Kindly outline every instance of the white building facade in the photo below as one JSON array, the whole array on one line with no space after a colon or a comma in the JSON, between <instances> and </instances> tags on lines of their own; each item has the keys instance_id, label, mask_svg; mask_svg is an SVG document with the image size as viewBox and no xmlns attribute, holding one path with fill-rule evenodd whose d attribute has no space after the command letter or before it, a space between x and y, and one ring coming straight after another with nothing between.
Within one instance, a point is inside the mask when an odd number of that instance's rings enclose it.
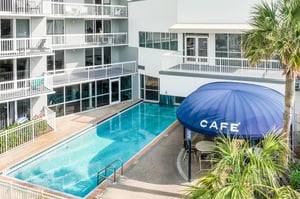
<instances>
[{"instance_id":1,"label":"white building facade","mask_svg":"<svg viewBox=\"0 0 300 199\"><path fill-rule=\"evenodd\" d=\"M128 22L127 1L121 0L1 0L0 5L0 124L0 129L5 128L16 122L18 118L25 117L32 119L39 115L44 107L52 109L58 117L85 111L138 98L136 58L127 54L128 38Z\"/></svg>"},{"instance_id":2,"label":"white building facade","mask_svg":"<svg viewBox=\"0 0 300 199\"><path fill-rule=\"evenodd\" d=\"M263 60L258 66L250 67L247 60L243 56L241 45L241 36L243 32L250 29L249 22L252 6L261 0L228 0L224 1L212 0L145 0L141 1L113 0L1 0L0 5L0 129L6 128L22 117L33 118L40 114L43 108L47 107L54 111L58 117L74 114L122 102L141 98L147 101L171 104L178 104L189 94L203 84L218 81L232 81L247 82L267 86L284 93L284 80L280 63L276 60Z\"/></svg>"},{"instance_id":3,"label":"white building facade","mask_svg":"<svg viewBox=\"0 0 300 199\"><path fill-rule=\"evenodd\" d=\"M221 81L231 81L246 82L266 86L284 93L284 76L282 76L282 71L281 64L276 60L264 60L256 66L250 67L247 59L243 58L243 52L241 46L241 37L243 33L252 28L249 24L252 9L255 4L260 2L260 0L248 0L244 1L234 0L219 1L217 0L166 0L162 1L156 0L146 0L144 1L132 1L128 4L129 18L129 45L138 48L138 61L140 76L141 87L140 92L142 98L169 104L178 104L188 95L200 86L210 82ZM157 90L158 94L152 95Z\"/></svg>"}]
</instances>

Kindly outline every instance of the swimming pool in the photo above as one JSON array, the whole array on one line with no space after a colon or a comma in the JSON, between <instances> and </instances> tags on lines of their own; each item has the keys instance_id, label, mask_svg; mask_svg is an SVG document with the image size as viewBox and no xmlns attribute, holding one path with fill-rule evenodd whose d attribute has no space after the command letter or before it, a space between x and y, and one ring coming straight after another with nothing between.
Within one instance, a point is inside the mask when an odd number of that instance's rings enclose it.
<instances>
[{"instance_id":1,"label":"swimming pool","mask_svg":"<svg viewBox=\"0 0 300 199\"><path fill-rule=\"evenodd\" d=\"M15 167L8 171L7 175L29 183L45 187L79 197L84 197L94 189L97 185L97 172L116 159L120 159L125 163L150 143L176 120L176 111L177 107L167 106L143 102L105 121L94 127L89 129L70 139Z\"/></svg>"}]
</instances>

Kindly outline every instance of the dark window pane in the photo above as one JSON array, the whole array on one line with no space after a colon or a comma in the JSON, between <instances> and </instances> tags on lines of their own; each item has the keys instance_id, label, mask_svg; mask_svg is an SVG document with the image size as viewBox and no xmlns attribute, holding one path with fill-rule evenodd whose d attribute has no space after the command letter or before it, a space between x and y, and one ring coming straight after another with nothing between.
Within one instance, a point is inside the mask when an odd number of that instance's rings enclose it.
<instances>
[{"instance_id":1,"label":"dark window pane","mask_svg":"<svg viewBox=\"0 0 300 199\"><path fill-rule=\"evenodd\" d=\"M94 65L93 58L93 49L91 48L87 48L89 49L85 49L85 64L86 66L90 66Z\"/></svg>"},{"instance_id":2,"label":"dark window pane","mask_svg":"<svg viewBox=\"0 0 300 199\"><path fill-rule=\"evenodd\" d=\"M105 94L109 93L109 80L100 80L102 81L97 81L97 95Z\"/></svg>"},{"instance_id":3,"label":"dark window pane","mask_svg":"<svg viewBox=\"0 0 300 199\"><path fill-rule=\"evenodd\" d=\"M57 50L59 51L55 51L55 70L65 69L64 68L64 50Z\"/></svg>"},{"instance_id":4,"label":"dark window pane","mask_svg":"<svg viewBox=\"0 0 300 199\"><path fill-rule=\"evenodd\" d=\"M70 86L66 86L66 92L65 90L66 101L70 101L78 99L80 99L80 92L79 85L74 85Z\"/></svg>"},{"instance_id":5,"label":"dark window pane","mask_svg":"<svg viewBox=\"0 0 300 199\"><path fill-rule=\"evenodd\" d=\"M153 38L154 48L159 49L161 49L161 40L160 33L153 33Z\"/></svg>"},{"instance_id":6,"label":"dark window pane","mask_svg":"<svg viewBox=\"0 0 300 199\"><path fill-rule=\"evenodd\" d=\"M227 42L228 37L227 34L216 34L216 51L223 51L227 52L228 50L228 44L227 46L228 40Z\"/></svg>"},{"instance_id":7,"label":"dark window pane","mask_svg":"<svg viewBox=\"0 0 300 199\"><path fill-rule=\"evenodd\" d=\"M125 91L121 91L121 101L131 100L132 98L132 91L131 90L127 90Z\"/></svg>"},{"instance_id":8,"label":"dark window pane","mask_svg":"<svg viewBox=\"0 0 300 199\"><path fill-rule=\"evenodd\" d=\"M102 48L95 48L94 51L94 61L95 65L102 65Z\"/></svg>"},{"instance_id":9,"label":"dark window pane","mask_svg":"<svg viewBox=\"0 0 300 199\"><path fill-rule=\"evenodd\" d=\"M95 83L93 82L89 83L83 83L82 86L82 98L85 98L95 96Z\"/></svg>"},{"instance_id":10,"label":"dark window pane","mask_svg":"<svg viewBox=\"0 0 300 199\"><path fill-rule=\"evenodd\" d=\"M75 101L77 102L71 102L66 104L66 115L75 113L80 112L80 101Z\"/></svg>"},{"instance_id":11,"label":"dark window pane","mask_svg":"<svg viewBox=\"0 0 300 199\"><path fill-rule=\"evenodd\" d=\"M152 91L146 90L146 100L157 101L158 101L158 91Z\"/></svg>"},{"instance_id":12,"label":"dark window pane","mask_svg":"<svg viewBox=\"0 0 300 199\"><path fill-rule=\"evenodd\" d=\"M146 47L149 48L153 48L153 36L152 32L147 32L146 35Z\"/></svg>"},{"instance_id":13,"label":"dark window pane","mask_svg":"<svg viewBox=\"0 0 300 199\"><path fill-rule=\"evenodd\" d=\"M126 77L121 77L121 90L130 89L131 89L132 85L131 87L131 76L124 76Z\"/></svg>"},{"instance_id":14,"label":"dark window pane","mask_svg":"<svg viewBox=\"0 0 300 199\"><path fill-rule=\"evenodd\" d=\"M56 92L53 94L48 95L48 105L58 104L59 103L63 103L64 101L64 88L63 87L57 88L52 89Z\"/></svg>"},{"instance_id":15,"label":"dark window pane","mask_svg":"<svg viewBox=\"0 0 300 199\"><path fill-rule=\"evenodd\" d=\"M111 47L104 47L104 64L110 64L111 62Z\"/></svg>"},{"instance_id":16,"label":"dark window pane","mask_svg":"<svg viewBox=\"0 0 300 199\"><path fill-rule=\"evenodd\" d=\"M149 76L145 76L146 89L158 90L159 88L158 78L151 77Z\"/></svg>"},{"instance_id":17,"label":"dark window pane","mask_svg":"<svg viewBox=\"0 0 300 199\"><path fill-rule=\"evenodd\" d=\"M141 74L140 77L140 84L141 88L145 88L144 83L144 75Z\"/></svg>"},{"instance_id":18,"label":"dark window pane","mask_svg":"<svg viewBox=\"0 0 300 199\"><path fill-rule=\"evenodd\" d=\"M141 47L145 47L146 45L145 46L146 41L145 43L146 39L145 40L146 36L145 32L139 32L139 46Z\"/></svg>"},{"instance_id":19,"label":"dark window pane","mask_svg":"<svg viewBox=\"0 0 300 199\"><path fill-rule=\"evenodd\" d=\"M94 97L92 98L87 99L83 100L82 101L82 111L93 109L95 106L95 98Z\"/></svg>"},{"instance_id":20,"label":"dark window pane","mask_svg":"<svg viewBox=\"0 0 300 199\"><path fill-rule=\"evenodd\" d=\"M97 99L97 107L106 106L104 105L109 105L109 95L101 95L103 96L98 96Z\"/></svg>"},{"instance_id":21,"label":"dark window pane","mask_svg":"<svg viewBox=\"0 0 300 199\"><path fill-rule=\"evenodd\" d=\"M47 71L52 71L54 68L53 56L47 56Z\"/></svg>"},{"instance_id":22,"label":"dark window pane","mask_svg":"<svg viewBox=\"0 0 300 199\"><path fill-rule=\"evenodd\" d=\"M170 46L170 50L172 50L177 51L178 49L178 41L177 34L175 33L171 33L170 36L171 37L170 41L171 39L170 43L171 41Z\"/></svg>"},{"instance_id":23,"label":"dark window pane","mask_svg":"<svg viewBox=\"0 0 300 199\"><path fill-rule=\"evenodd\" d=\"M169 50L170 48L170 38L169 33L162 33L162 39L161 37L162 43L162 49Z\"/></svg>"}]
</instances>

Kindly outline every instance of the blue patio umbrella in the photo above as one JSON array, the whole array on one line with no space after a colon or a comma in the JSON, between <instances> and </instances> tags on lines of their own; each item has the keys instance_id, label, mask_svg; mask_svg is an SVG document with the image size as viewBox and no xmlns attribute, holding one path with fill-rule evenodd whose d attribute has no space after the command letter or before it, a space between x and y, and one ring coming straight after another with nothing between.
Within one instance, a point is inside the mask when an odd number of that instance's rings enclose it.
<instances>
[{"instance_id":1,"label":"blue patio umbrella","mask_svg":"<svg viewBox=\"0 0 300 199\"><path fill-rule=\"evenodd\" d=\"M270 88L253 84L234 82L214 82L202 86L185 98L177 110L177 118L184 127L197 132L212 136L218 136L219 133L229 134L238 138L258 139L263 137L271 128L282 128L283 124L284 100L284 96L280 93Z\"/></svg>"},{"instance_id":2,"label":"blue patio umbrella","mask_svg":"<svg viewBox=\"0 0 300 199\"><path fill-rule=\"evenodd\" d=\"M187 132L186 139L187 139L189 155L188 159L188 180L191 181L191 130L197 132L211 136L217 136L221 133L228 134L237 138L256 139L263 138L266 133L272 128L282 128L283 124L284 100L284 96L280 93L272 89L266 87L253 84L234 82L214 82L202 86L188 96L186 98L177 109L177 117L181 124L186 128Z\"/></svg>"}]
</instances>

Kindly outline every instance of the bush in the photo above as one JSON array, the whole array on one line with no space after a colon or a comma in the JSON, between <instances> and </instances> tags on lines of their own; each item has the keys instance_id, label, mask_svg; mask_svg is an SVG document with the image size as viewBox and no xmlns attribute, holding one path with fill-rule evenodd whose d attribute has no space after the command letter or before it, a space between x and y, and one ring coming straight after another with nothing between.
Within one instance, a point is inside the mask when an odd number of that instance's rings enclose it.
<instances>
[{"instance_id":1,"label":"bush","mask_svg":"<svg viewBox=\"0 0 300 199\"><path fill-rule=\"evenodd\" d=\"M291 163L289 166L290 170L289 179L290 184L292 188L298 191L300 191L300 160L296 160L296 161Z\"/></svg>"}]
</instances>

